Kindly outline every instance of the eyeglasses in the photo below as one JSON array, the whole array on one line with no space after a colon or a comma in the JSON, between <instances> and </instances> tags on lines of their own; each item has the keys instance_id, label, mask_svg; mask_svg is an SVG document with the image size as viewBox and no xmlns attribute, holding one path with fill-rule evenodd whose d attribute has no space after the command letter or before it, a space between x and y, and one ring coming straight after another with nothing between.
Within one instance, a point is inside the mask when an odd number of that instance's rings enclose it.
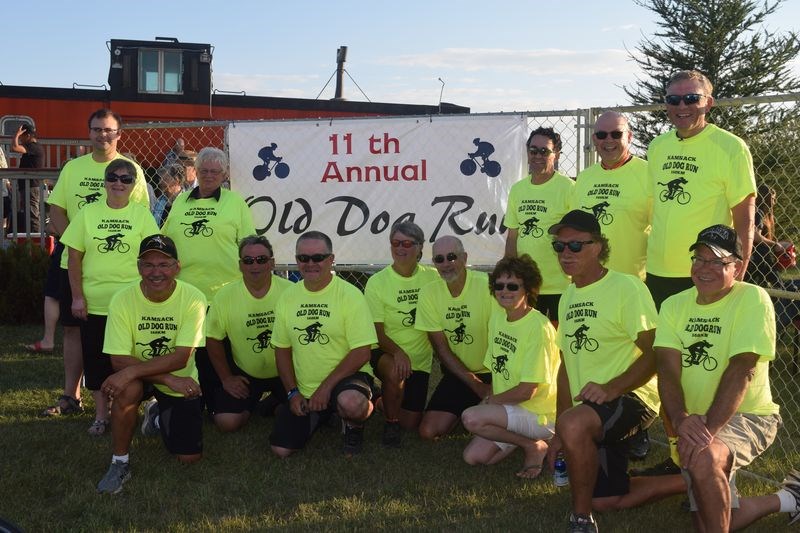
<instances>
[{"instance_id":1,"label":"eyeglasses","mask_svg":"<svg viewBox=\"0 0 800 533\"><path fill-rule=\"evenodd\" d=\"M93 133L98 135L103 134L109 135L113 135L119 132L120 131L119 129L105 128L94 127L90 127L89 130Z\"/></svg>"},{"instance_id":2,"label":"eyeglasses","mask_svg":"<svg viewBox=\"0 0 800 533\"><path fill-rule=\"evenodd\" d=\"M697 256L691 256L691 261L694 266L698 266L709 265L717 269L724 269L724 267L735 262L736 261L723 261L720 259L713 259L707 260Z\"/></svg>"},{"instance_id":3,"label":"eyeglasses","mask_svg":"<svg viewBox=\"0 0 800 533\"><path fill-rule=\"evenodd\" d=\"M211 169L201 168L196 171L201 175L208 175L216 177L222 174L224 171L220 169Z\"/></svg>"},{"instance_id":4,"label":"eyeglasses","mask_svg":"<svg viewBox=\"0 0 800 533\"><path fill-rule=\"evenodd\" d=\"M408 249L418 244L417 242L410 240L391 240L390 243L393 248L398 248L400 247Z\"/></svg>"},{"instance_id":5,"label":"eyeglasses","mask_svg":"<svg viewBox=\"0 0 800 533\"><path fill-rule=\"evenodd\" d=\"M258 256L245 256L240 259L241 262L247 265L252 265L253 263L264 264L270 261L272 257L264 255L260 255Z\"/></svg>"},{"instance_id":6,"label":"eyeglasses","mask_svg":"<svg viewBox=\"0 0 800 533\"><path fill-rule=\"evenodd\" d=\"M128 185L133 183L135 178L133 176L126 174L122 175L112 174L106 175L105 180L110 183L115 183L118 181L124 184Z\"/></svg>"},{"instance_id":7,"label":"eyeglasses","mask_svg":"<svg viewBox=\"0 0 800 533\"><path fill-rule=\"evenodd\" d=\"M520 285L516 283L508 283L494 282L493 287L494 291L499 291L506 290L514 292L520 289Z\"/></svg>"},{"instance_id":8,"label":"eyeglasses","mask_svg":"<svg viewBox=\"0 0 800 533\"><path fill-rule=\"evenodd\" d=\"M532 146L528 148L529 154L534 155L547 156L554 153L554 150L544 147L538 147Z\"/></svg>"},{"instance_id":9,"label":"eyeglasses","mask_svg":"<svg viewBox=\"0 0 800 533\"><path fill-rule=\"evenodd\" d=\"M169 263L156 263L158 264L140 262L139 266L142 271L151 271L155 269L162 270L166 270L170 269L176 265L177 263L173 261Z\"/></svg>"},{"instance_id":10,"label":"eyeglasses","mask_svg":"<svg viewBox=\"0 0 800 533\"><path fill-rule=\"evenodd\" d=\"M701 98L705 97L706 95L695 93L691 93L683 95L666 95L664 99L665 103L672 106L678 106L682 100L686 105L697 104Z\"/></svg>"},{"instance_id":11,"label":"eyeglasses","mask_svg":"<svg viewBox=\"0 0 800 533\"><path fill-rule=\"evenodd\" d=\"M552 244L553 249L558 253L562 253L567 247L572 253L577 253L581 251L585 245L594 243L594 241L591 240L587 241L571 241L567 242L561 241L553 241Z\"/></svg>"},{"instance_id":12,"label":"eyeglasses","mask_svg":"<svg viewBox=\"0 0 800 533\"><path fill-rule=\"evenodd\" d=\"M459 257L457 253L452 252L445 255L439 254L433 257L433 263L440 264L446 261L448 262L452 262L456 261Z\"/></svg>"},{"instance_id":13,"label":"eyeglasses","mask_svg":"<svg viewBox=\"0 0 800 533\"><path fill-rule=\"evenodd\" d=\"M616 130L608 132L600 130L593 132L597 139L602 140L606 139L610 135L612 139L618 140L622 138L624 131Z\"/></svg>"},{"instance_id":14,"label":"eyeglasses","mask_svg":"<svg viewBox=\"0 0 800 533\"><path fill-rule=\"evenodd\" d=\"M314 254L310 255L306 254L298 254L295 256L297 261L300 263L310 263L308 262L320 263L330 257L333 254L327 253L329 254Z\"/></svg>"}]
</instances>

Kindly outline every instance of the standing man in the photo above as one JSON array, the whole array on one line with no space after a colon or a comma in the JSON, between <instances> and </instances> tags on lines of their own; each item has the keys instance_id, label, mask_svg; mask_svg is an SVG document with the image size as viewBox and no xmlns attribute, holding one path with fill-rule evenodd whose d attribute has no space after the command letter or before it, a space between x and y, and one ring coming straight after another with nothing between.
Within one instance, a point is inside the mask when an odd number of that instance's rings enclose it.
<instances>
[{"instance_id":1,"label":"standing man","mask_svg":"<svg viewBox=\"0 0 800 533\"><path fill-rule=\"evenodd\" d=\"M310 231L299 236L296 245L296 261L303 280L284 291L275 309L275 325L272 336L278 372L287 394L288 403L279 407L270 441L272 451L280 457L286 457L303 448L319 425L336 412L344 425L344 453L349 456L360 453L363 446L363 424L372 412L372 377L369 363L371 345L378 343L375 329L366 300L360 290L332 273L334 255L330 238L322 232Z\"/></svg>"},{"instance_id":2,"label":"standing man","mask_svg":"<svg viewBox=\"0 0 800 533\"><path fill-rule=\"evenodd\" d=\"M283 403L287 395L281 384L276 366L274 349L270 342L274 329L275 315L274 310L279 297L293 283L273 274L274 260L273 248L265 236L249 235L239 242L239 268L243 278L226 285L216 293L208 314L206 333L206 345L210 361L221 381L221 387L206 394L215 394L216 411L213 415L214 422L221 431L235 431L247 422L264 392L269 391L273 399ZM227 338L230 342L232 360L230 365L223 342Z\"/></svg>"},{"instance_id":3,"label":"standing man","mask_svg":"<svg viewBox=\"0 0 800 533\"><path fill-rule=\"evenodd\" d=\"M174 242L168 237L156 234L145 238L140 244L138 264L141 281L118 291L110 302L103 352L110 356L114 373L103 382L100 390L112 398L111 419L113 451L111 466L97 485L98 493L117 494L130 477L129 450L137 420L137 409L143 398L154 394L157 402L146 407L142 430L145 434L159 432L168 451L184 463L194 463L202 458L202 407L199 397L202 392L197 383L197 372L194 362L194 349L204 344L205 297L197 288L176 279L180 266Z\"/></svg>"},{"instance_id":4,"label":"standing man","mask_svg":"<svg viewBox=\"0 0 800 533\"><path fill-rule=\"evenodd\" d=\"M118 114L108 109L100 109L91 114L88 120L88 129L92 152L67 162L60 173L58 181L48 199L51 221L56 237L60 237L81 208L88 204L105 200L105 168L112 160L123 157L116 149L121 136L122 120ZM64 247L59 243L54 252L60 256L60 267L56 274L48 272L58 277L60 309L60 319L64 328L63 343L65 378L64 391L55 404L43 411L44 416L82 413L80 386L83 369L79 322L71 313L72 297L67 271L67 256L63 253ZM143 172L137 163L133 163L136 170L136 179L130 200L141 203L149 209L149 200ZM55 259L50 265L59 264Z\"/></svg>"},{"instance_id":5,"label":"standing man","mask_svg":"<svg viewBox=\"0 0 800 533\"><path fill-rule=\"evenodd\" d=\"M650 231L652 196L646 161L629 153L632 134L625 116L611 110L600 115L595 123L592 141L601 161L578 173L571 208L592 212L609 240L611 250L606 266L612 270L637 276L644 280L647 242Z\"/></svg>"},{"instance_id":6,"label":"standing man","mask_svg":"<svg viewBox=\"0 0 800 533\"><path fill-rule=\"evenodd\" d=\"M677 433L680 462L687 482L695 526L701 531L725 531L742 528L772 512L790 512L794 522L800 515L800 481L796 473L787 477L781 490L768 497L739 498L735 485L735 474L738 469L748 465L771 445L781 424L778 405L773 402L769 380L769 362L775 358L775 320L773 304L762 288L738 280L745 266L741 240L733 228L723 225L714 225L700 231L695 242L689 247L693 287L667 299L661 309L655 342L660 396Z\"/></svg>"},{"instance_id":7,"label":"standing man","mask_svg":"<svg viewBox=\"0 0 800 533\"><path fill-rule=\"evenodd\" d=\"M513 258L527 253L537 264L544 280L535 307L552 321L557 319L559 297L570 282L561 270L551 248L545 229L557 222L569 209L574 183L572 179L555 170L562 147L561 136L551 128L539 127L531 133L526 144L529 174L511 187L504 223L508 229L504 256Z\"/></svg>"},{"instance_id":8,"label":"standing man","mask_svg":"<svg viewBox=\"0 0 800 533\"><path fill-rule=\"evenodd\" d=\"M44 150L38 142L35 129L32 125L26 123L19 126L12 139L10 149L14 152L22 154L17 168L24 169L39 169L45 167L45 155ZM30 215L30 228L32 232L40 232L40 181L36 179L29 181L28 211ZM20 226L24 225L24 217L19 222Z\"/></svg>"},{"instance_id":9,"label":"standing man","mask_svg":"<svg viewBox=\"0 0 800 533\"><path fill-rule=\"evenodd\" d=\"M608 241L593 214L573 209L548 230L555 237L551 244L565 273L573 279L560 301L557 338L561 352L562 363L558 374L556 430L548 451L551 466L560 450L566 455L572 500L569 531L597 531L591 509L602 511L632 507L684 490L681 476L630 479L627 472L630 437L650 426L658 413L659 403L655 374L655 363L652 345L655 333L656 310L646 287L638 277L613 271L603 266L609 255Z\"/></svg>"},{"instance_id":10,"label":"standing man","mask_svg":"<svg viewBox=\"0 0 800 533\"><path fill-rule=\"evenodd\" d=\"M713 87L707 77L698 71L678 71L672 76L666 87L665 105L667 116L675 128L653 139L648 148L648 167L654 199L652 229L647 248L647 284L658 309L667 297L692 287L690 259L675 251L687 249L699 231L713 224L733 225L742 243L743 268L739 274L741 279L747 266L753 243L754 211L756 187L751 154L743 140L707 121L706 116L714 104Z\"/></svg>"},{"instance_id":11,"label":"standing man","mask_svg":"<svg viewBox=\"0 0 800 533\"><path fill-rule=\"evenodd\" d=\"M197 186L197 175L196 162L197 152L190 150L184 150L179 155L178 161L184 168L185 174L184 181L182 184L182 191L190 191Z\"/></svg>"},{"instance_id":12,"label":"standing man","mask_svg":"<svg viewBox=\"0 0 800 533\"><path fill-rule=\"evenodd\" d=\"M488 328L491 312L500 310L489 289L487 273L467 269L467 255L460 240L452 236L445 236L438 239L432 246L433 262L441 278L428 284L420 290L415 324L415 328L427 333L442 370L442 378L430 398L419 427L419 433L423 438L433 440L451 431L457 424L464 410L478 404L492 392L490 371L483 365L488 345Z\"/></svg>"}]
</instances>

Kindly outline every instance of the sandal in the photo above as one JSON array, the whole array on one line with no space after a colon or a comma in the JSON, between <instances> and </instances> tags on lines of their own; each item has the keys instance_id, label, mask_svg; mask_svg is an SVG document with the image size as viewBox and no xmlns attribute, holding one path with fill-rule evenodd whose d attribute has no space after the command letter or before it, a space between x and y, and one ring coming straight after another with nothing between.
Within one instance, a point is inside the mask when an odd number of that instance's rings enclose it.
<instances>
[{"instance_id":1,"label":"sandal","mask_svg":"<svg viewBox=\"0 0 800 533\"><path fill-rule=\"evenodd\" d=\"M23 345L24 349L29 353L36 354L52 354L54 350L54 347L46 348L42 346L41 341L36 341L35 343Z\"/></svg>"},{"instance_id":2,"label":"sandal","mask_svg":"<svg viewBox=\"0 0 800 533\"><path fill-rule=\"evenodd\" d=\"M109 420L101 420L95 419L88 429L87 431L89 435L96 436L102 436L106 431L109 424Z\"/></svg>"},{"instance_id":3,"label":"sandal","mask_svg":"<svg viewBox=\"0 0 800 533\"><path fill-rule=\"evenodd\" d=\"M42 412L42 416L52 416L69 415L82 414L84 411L81 401L66 395L61 395L55 405L48 407Z\"/></svg>"}]
</instances>

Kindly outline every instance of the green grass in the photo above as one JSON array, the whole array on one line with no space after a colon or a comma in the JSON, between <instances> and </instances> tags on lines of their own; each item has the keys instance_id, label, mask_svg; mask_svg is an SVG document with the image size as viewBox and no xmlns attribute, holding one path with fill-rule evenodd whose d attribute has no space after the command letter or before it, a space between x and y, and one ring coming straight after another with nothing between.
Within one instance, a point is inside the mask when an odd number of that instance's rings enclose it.
<instances>
[{"instance_id":1,"label":"green grass","mask_svg":"<svg viewBox=\"0 0 800 533\"><path fill-rule=\"evenodd\" d=\"M164 449L159 438L135 437L131 449L132 478L119 496L96 495L95 486L110 462L110 438L87 436L91 415L53 419L38 418L39 411L59 396L62 377L60 350L51 356L33 356L23 353L18 344L36 337L40 327L3 327L0 331L0 515L28 531L318 531L388 530L479 531L563 531L569 507L569 491L556 489L549 474L528 483L513 476L522 463L519 453L493 467L468 467L460 458L469 437L461 432L434 444L422 442L414 435L406 434L402 450L386 450L380 446L381 420L379 415L368 422L364 454L349 460L340 454L341 438L335 430L321 429L304 451L287 460L279 460L270 454L267 441L273 419L257 417L240 433L222 435L208 422L204 428L204 459L192 466L179 465ZM641 508L597 517L602 531L683 531L691 529L689 514L681 509L682 496ZM771 493L774 486L741 476L738 484L743 494ZM761 460L758 469L773 478L783 476L786 457ZM755 525L750 531L784 530L787 516L774 515ZM654 446L650 462L662 459L664 450Z\"/></svg>"}]
</instances>

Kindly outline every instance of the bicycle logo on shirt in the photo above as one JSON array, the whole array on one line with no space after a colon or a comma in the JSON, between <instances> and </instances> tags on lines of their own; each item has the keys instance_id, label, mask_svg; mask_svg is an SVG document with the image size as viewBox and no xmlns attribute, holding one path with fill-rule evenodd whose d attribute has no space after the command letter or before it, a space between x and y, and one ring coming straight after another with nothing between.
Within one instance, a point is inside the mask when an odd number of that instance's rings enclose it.
<instances>
[{"instance_id":1,"label":"bicycle logo on shirt","mask_svg":"<svg viewBox=\"0 0 800 533\"><path fill-rule=\"evenodd\" d=\"M137 345L150 347L144 350L143 350L141 355L146 358L150 358L165 355L169 353L170 349L167 343L170 339L166 336L162 336L148 343L142 343L136 342Z\"/></svg>"},{"instance_id":2,"label":"bicycle logo on shirt","mask_svg":"<svg viewBox=\"0 0 800 533\"><path fill-rule=\"evenodd\" d=\"M537 218L532 216L522 223L522 230L521 232L523 236L531 235L532 234L534 238L539 238L544 234L543 229L537 226L537 223L541 220Z\"/></svg>"},{"instance_id":3,"label":"bicycle logo on shirt","mask_svg":"<svg viewBox=\"0 0 800 533\"><path fill-rule=\"evenodd\" d=\"M318 322L316 322L304 328L293 327L293 329L305 332L297 338L301 345L306 345L315 342L319 343L321 345L326 345L329 341L329 336L320 331L322 324Z\"/></svg>"},{"instance_id":4,"label":"bicycle logo on shirt","mask_svg":"<svg viewBox=\"0 0 800 533\"><path fill-rule=\"evenodd\" d=\"M500 374L508 381L510 373L506 367L506 363L508 359L508 355L502 354L498 356L492 355L493 363L491 368L493 372Z\"/></svg>"},{"instance_id":5,"label":"bicycle logo on shirt","mask_svg":"<svg viewBox=\"0 0 800 533\"><path fill-rule=\"evenodd\" d=\"M466 325L462 322L455 329L451 330L445 329L445 331L453 334L449 336L450 342L454 344L472 344L473 340L473 336L467 333L466 332Z\"/></svg>"},{"instance_id":6,"label":"bicycle logo on shirt","mask_svg":"<svg viewBox=\"0 0 800 533\"><path fill-rule=\"evenodd\" d=\"M413 327L415 323L416 311L416 307L407 312L400 310L396 311L401 314L406 315L402 320L402 325L408 327Z\"/></svg>"},{"instance_id":7,"label":"bicycle logo on shirt","mask_svg":"<svg viewBox=\"0 0 800 533\"><path fill-rule=\"evenodd\" d=\"M707 352L707 349L714 346L706 340L704 339L687 346L681 344L683 348L686 352L682 353L685 357L682 363L683 368L702 364L703 368L707 371L713 371L718 365L717 360Z\"/></svg>"},{"instance_id":8,"label":"bicycle logo on shirt","mask_svg":"<svg viewBox=\"0 0 800 533\"><path fill-rule=\"evenodd\" d=\"M98 201L102 194L103 193L97 192L83 196L79 194L74 195L81 199L78 204L78 208L81 208L88 204L94 203Z\"/></svg>"},{"instance_id":9,"label":"bicycle logo on shirt","mask_svg":"<svg viewBox=\"0 0 800 533\"><path fill-rule=\"evenodd\" d=\"M603 201L590 207L582 206L582 209L587 210L591 210L594 216L598 222L604 225L610 225L613 221L613 215L607 212L606 208L611 206L607 201Z\"/></svg>"},{"instance_id":10,"label":"bicycle logo on shirt","mask_svg":"<svg viewBox=\"0 0 800 533\"><path fill-rule=\"evenodd\" d=\"M586 333L590 328L587 325L583 324L571 335L565 333L565 336L574 338L570 343L570 350L573 354L577 354L579 350L584 349L589 352L593 352L598 348L599 344L597 340L589 337Z\"/></svg>"},{"instance_id":11,"label":"bicycle logo on shirt","mask_svg":"<svg viewBox=\"0 0 800 533\"><path fill-rule=\"evenodd\" d=\"M187 237L193 237L199 234L205 237L210 237L213 233L213 229L205 224L209 223L209 219L203 218L194 221L190 223L185 223L181 222L180 224L189 226L184 231L184 235Z\"/></svg>"},{"instance_id":12,"label":"bicycle logo on shirt","mask_svg":"<svg viewBox=\"0 0 800 533\"><path fill-rule=\"evenodd\" d=\"M259 333L256 337L252 338L247 337L247 340L253 340L258 341L253 345L252 349L254 353L259 353L268 348L269 348L271 338L272 330L270 329L265 329Z\"/></svg>"},{"instance_id":13,"label":"bicycle logo on shirt","mask_svg":"<svg viewBox=\"0 0 800 533\"><path fill-rule=\"evenodd\" d=\"M125 236L120 233L116 233L104 238L94 237L92 239L102 241L97 248L100 253L107 253L116 250L121 253L127 253L130 249L130 245L122 241L121 238Z\"/></svg>"},{"instance_id":14,"label":"bicycle logo on shirt","mask_svg":"<svg viewBox=\"0 0 800 533\"><path fill-rule=\"evenodd\" d=\"M675 199L679 204L683 205L687 204L691 199L690 193L684 190L683 186L689 183L683 176L664 183L662 182L656 182L660 185L667 187L667 189L660 191L659 198L661 202L666 202Z\"/></svg>"}]
</instances>

